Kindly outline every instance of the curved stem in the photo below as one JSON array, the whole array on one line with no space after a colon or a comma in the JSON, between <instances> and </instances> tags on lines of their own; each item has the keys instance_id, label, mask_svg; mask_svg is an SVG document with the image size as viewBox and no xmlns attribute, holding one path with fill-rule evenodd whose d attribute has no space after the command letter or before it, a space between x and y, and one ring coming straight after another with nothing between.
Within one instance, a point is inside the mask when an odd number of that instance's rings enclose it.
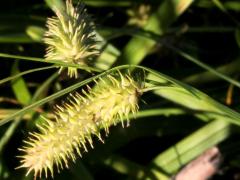
<instances>
[{"instance_id":1,"label":"curved stem","mask_svg":"<svg viewBox=\"0 0 240 180\"><path fill-rule=\"evenodd\" d=\"M73 67L84 70L89 71L101 72L103 70L97 69L99 68L85 66L81 66L77 64L70 63L66 63L61 61L51 60L47 60L43 58L31 57L15 55L8 54L2 53L0 53L0 57L12 59L16 60L17 59L25 60L30 61L40 62L45 63L49 63L59 65L65 67Z\"/></svg>"},{"instance_id":2,"label":"curved stem","mask_svg":"<svg viewBox=\"0 0 240 180\"><path fill-rule=\"evenodd\" d=\"M39 71L46 70L54 68L57 68L57 66L49 66L47 67L37 68L25 71L20 73L13 76L8 77L1 80L0 81L0 85L7 82L17 78L24 75Z\"/></svg>"}]
</instances>

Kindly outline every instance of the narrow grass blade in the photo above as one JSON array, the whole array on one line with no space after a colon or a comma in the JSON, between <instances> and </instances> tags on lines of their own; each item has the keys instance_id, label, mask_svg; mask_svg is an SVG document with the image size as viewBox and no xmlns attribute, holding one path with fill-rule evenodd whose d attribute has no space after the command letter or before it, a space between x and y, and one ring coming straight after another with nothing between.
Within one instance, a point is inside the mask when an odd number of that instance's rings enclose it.
<instances>
[{"instance_id":1,"label":"narrow grass blade","mask_svg":"<svg viewBox=\"0 0 240 180\"><path fill-rule=\"evenodd\" d=\"M8 58L13 60L14 58L14 60L18 59L22 60L38 62L45 63L49 63L58 65L66 67L75 67L79 69L82 69L88 71L94 71L98 72L102 71L98 69L93 67L84 66L80 66L76 64L69 63L65 63L61 61L49 60L43 59L45 58L40 58L24 56L14 55L2 53L0 53L0 57L5 58ZM7 59L3 59L5 60Z\"/></svg>"},{"instance_id":2,"label":"narrow grass blade","mask_svg":"<svg viewBox=\"0 0 240 180\"><path fill-rule=\"evenodd\" d=\"M0 85L7 82L17 78L21 76L29 74L35 72L39 71L46 70L54 68L56 68L56 66L50 66L48 67L44 67L40 68L32 69L22 72L18 73L15 75L13 75L9 77L5 78L1 80L0 81Z\"/></svg>"},{"instance_id":3,"label":"narrow grass blade","mask_svg":"<svg viewBox=\"0 0 240 180\"><path fill-rule=\"evenodd\" d=\"M12 88L17 99L22 105L26 105L30 102L31 98L31 95L23 78L22 79L21 77L17 79L12 81ZM15 62L12 68L12 74L16 74L20 73L18 69L18 62Z\"/></svg>"},{"instance_id":4,"label":"narrow grass blade","mask_svg":"<svg viewBox=\"0 0 240 180\"><path fill-rule=\"evenodd\" d=\"M20 77L13 82L12 83L12 87L14 94L19 102L23 105L27 105L30 101L31 97L31 95L27 86L23 78ZM16 117L16 121L13 121L4 134L1 138L0 141L0 154L1 154L5 146L8 142L12 136L15 130L18 126L21 121L19 116L17 119ZM16 61L13 65L12 70L12 74L16 74L19 73L18 64Z\"/></svg>"},{"instance_id":5,"label":"narrow grass blade","mask_svg":"<svg viewBox=\"0 0 240 180\"><path fill-rule=\"evenodd\" d=\"M218 76L214 73L207 70L208 71L206 71L196 74L191 75L187 77L182 80L183 82L191 84L198 85L215 81L219 80L223 79L222 78ZM237 59L227 64L220 66L214 69L216 70L216 71L229 77L229 76L233 75L238 72L240 64L240 58L237 58Z\"/></svg>"},{"instance_id":6,"label":"narrow grass blade","mask_svg":"<svg viewBox=\"0 0 240 180\"><path fill-rule=\"evenodd\" d=\"M231 127L229 123L228 123L223 119L219 118L219 120L213 121L201 128L197 131L182 140L162 153L160 154L151 162L150 167L151 168L153 172L158 173L159 169L164 171L168 174L173 174L191 160L198 156L199 155L207 149L221 142L227 138L228 138L231 133Z\"/></svg>"},{"instance_id":7,"label":"narrow grass blade","mask_svg":"<svg viewBox=\"0 0 240 180\"><path fill-rule=\"evenodd\" d=\"M156 77L156 81L163 82L161 81L166 81L170 84L167 87L159 86L156 93L167 99L180 104L188 108L196 110L200 110L215 113L219 115L230 117L231 122L240 125L240 114L215 101L203 93L194 88L187 85L167 76L145 67L140 66L126 65L113 68L98 75L75 84L69 87L49 96L30 105L24 108L18 112L0 121L0 125L4 124L16 117L23 114L32 109L45 103L57 98L78 88L92 81L96 78L103 76L108 73L119 70L128 68L128 69L132 67L141 69L150 73Z\"/></svg>"}]
</instances>

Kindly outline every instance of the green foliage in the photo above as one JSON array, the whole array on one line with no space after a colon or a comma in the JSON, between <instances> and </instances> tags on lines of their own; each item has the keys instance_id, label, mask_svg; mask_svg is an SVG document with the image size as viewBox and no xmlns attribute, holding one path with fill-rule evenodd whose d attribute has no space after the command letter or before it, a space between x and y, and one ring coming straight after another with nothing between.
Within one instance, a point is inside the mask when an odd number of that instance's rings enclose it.
<instances>
[{"instance_id":1,"label":"green foliage","mask_svg":"<svg viewBox=\"0 0 240 180\"><path fill-rule=\"evenodd\" d=\"M95 39L87 40L88 35L82 37L82 30L78 37L84 41L76 41L68 51L75 47L80 51L82 47L89 48L95 52L95 42L100 50L92 63L77 63L71 56L69 61L62 58L45 59L45 53L44 35L47 30L46 23L47 18L64 12L65 1L59 0L46 0L39 3L34 1L30 2L12 0L12 3L4 1L1 7L0 20L0 65L2 69L0 73L0 179L32 179L32 170L41 175L41 170L48 169L55 172L54 161L48 168L48 162L44 162L46 167L40 168L36 166L32 169L14 169L21 166L20 159L15 156L26 157L22 166L31 167L26 163L28 156L18 150L23 144L23 140L28 138L28 132L40 133L37 124L43 128L46 123L39 115L42 115L48 119L59 119L69 113L64 113L68 110L78 115L74 117L74 121L64 122L66 126L79 120L78 116L102 114L103 109L97 107L101 103L116 110L106 110L104 118L109 113L114 122L109 120L107 126L102 125L95 131L96 137L91 137L92 127L85 128L87 118L72 132L66 133L74 136L85 129L88 135L88 140L79 138L78 143L85 146L87 140L94 145L94 149L82 154L83 158L76 158L76 163L68 164L69 169L58 174L54 173L54 179L123 179L168 179L174 176L179 170L208 149L217 145L225 158L220 168L222 173L214 175L214 179L233 177L239 170L239 135L240 115L238 111L240 102L239 89L240 42L239 1L201 0L197 1L189 0L137 1L129 0L84 0L88 13L92 15L96 28ZM118 89L124 87L123 80L118 83L115 78L110 79L112 86L101 80L108 76L114 76L120 72L130 74L136 79L139 86L137 90L135 85L125 93ZM65 110L56 114L53 110L56 105L61 106L61 101L68 102L64 96L75 91L82 92L87 87L91 87L84 96L91 99L91 103L84 105L84 100L78 100L72 104L65 103ZM140 89L142 96L138 103L134 100L135 109L131 109L131 97L126 101L120 98L127 93L137 93ZM59 155L59 164L73 154L74 149L64 151L65 145ZM43 133L39 139L47 139L49 134L56 140L49 125L50 133ZM130 121L130 127L122 128L118 121ZM78 109L74 109L78 104L82 104L78 108L90 108L99 112ZM68 77L66 69L74 69L70 76L78 77L72 79ZM117 110L110 104L114 102L122 103ZM63 21L75 23L75 19L68 17ZM95 29L91 21L89 25L91 34ZM65 143L71 144L71 139L67 138L63 135ZM96 140L101 136L106 143L102 144ZM85 62L88 51L85 55L78 59ZM29 177L25 177L26 171L31 172ZM66 50L60 41L61 50ZM104 82L110 86L105 89ZM64 34L64 40L70 34ZM105 129L108 138L101 129ZM58 73L59 66L63 70ZM111 93L111 97L104 96ZM135 113L139 105L139 112ZM80 2L76 0L75 5Z\"/></svg>"}]
</instances>

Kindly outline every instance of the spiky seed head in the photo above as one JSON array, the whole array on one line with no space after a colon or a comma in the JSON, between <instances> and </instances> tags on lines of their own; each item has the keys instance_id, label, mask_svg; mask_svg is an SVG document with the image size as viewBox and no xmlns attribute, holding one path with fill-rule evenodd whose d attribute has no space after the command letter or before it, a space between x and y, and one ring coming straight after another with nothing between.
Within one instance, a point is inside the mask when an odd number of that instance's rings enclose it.
<instances>
[{"instance_id":1,"label":"spiky seed head","mask_svg":"<svg viewBox=\"0 0 240 180\"><path fill-rule=\"evenodd\" d=\"M75 152L81 157L82 151L87 151L89 145L93 148L92 135L97 136L102 141L103 141L100 134L100 129L104 128L107 134L109 131L109 127L121 121L124 127L123 117L128 117L129 113L135 114L138 110L138 100L141 93L141 86L129 75L120 73L117 75L108 75L104 78L100 78L96 81L96 85L92 90L89 86L87 91L83 90L81 95L77 93L73 95L70 95L70 99L68 103L65 103L61 106L56 106L55 117L55 122L47 119L44 125L39 126L40 133L33 133L26 142L26 146L21 149L25 154L21 157L21 167L28 169L27 174L33 171L36 177L40 177L44 170L46 177L49 170L52 177L53 175L54 164L57 167L58 171L63 168L68 166L69 159L75 161L76 157Z\"/></svg>"},{"instance_id":2,"label":"spiky seed head","mask_svg":"<svg viewBox=\"0 0 240 180\"><path fill-rule=\"evenodd\" d=\"M47 22L47 26L48 30L46 31L44 41L48 46L47 48L46 59L51 60L57 60L62 61L68 63L72 63L82 65L89 65L92 59L99 54L99 50L97 46L98 42L96 39L95 27L89 16L86 11L82 2L76 7L74 7L71 0L67 0L65 8L61 10L55 8L54 10L57 17L48 18ZM78 76L77 72L77 68L72 67L68 67L68 75L71 77L75 76L76 77ZM60 72L62 71L63 67L61 67Z\"/></svg>"}]
</instances>

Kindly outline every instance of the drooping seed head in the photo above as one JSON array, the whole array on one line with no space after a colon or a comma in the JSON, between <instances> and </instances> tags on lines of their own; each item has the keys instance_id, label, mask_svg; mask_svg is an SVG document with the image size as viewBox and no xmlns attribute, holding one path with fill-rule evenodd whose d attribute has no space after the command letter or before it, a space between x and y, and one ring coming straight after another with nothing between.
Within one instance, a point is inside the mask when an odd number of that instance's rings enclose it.
<instances>
[{"instance_id":1,"label":"drooping seed head","mask_svg":"<svg viewBox=\"0 0 240 180\"><path fill-rule=\"evenodd\" d=\"M92 59L99 54L99 50L97 46L98 42L97 43L96 36L95 27L84 7L83 3L81 3L76 7L74 7L71 0L67 0L65 8L61 10L55 8L56 17L48 18L47 22L47 26L48 30L46 31L44 41L48 46L47 48L46 59L51 60L55 60L62 61L68 63L83 65L89 65ZM72 67L68 67L68 74L70 77L77 76L77 68ZM60 71L64 68L61 66Z\"/></svg>"},{"instance_id":2,"label":"drooping seed head","mask_svg":"<svg viewBox=\"0 0 240 180\"><path fill-rule=\"evenodd\" d=\"M56 106L55 121L53 121L46 119L46 123L39 127L40 133L32 133L26 142L26 146L21 149L25 154L21 158L22 165L19 167L27 168L28 170L27 174L33 171L36 178L41 176L43 170L47 176L49 170L53 177L54 164L57 167L58 171L63 168L68 166L69 159L76 161L76 152L80 157L83 151L87 151L89 145L93 148L92 135L97 136L102 141L99 129L104 128L107 134L109 131L109 127L121 121L124 126L123 118L128 117L129 113L135 114L138 110L138 101L141 94L141 86L129 75L123 75L120 73L117 75L107 75L107 77L96 80L96 85L92 90L89 86L86 91L82 90L82 95L78 94L71 95L69 103L65 103L61 106Z\"/></svg>"}]
</instances>

